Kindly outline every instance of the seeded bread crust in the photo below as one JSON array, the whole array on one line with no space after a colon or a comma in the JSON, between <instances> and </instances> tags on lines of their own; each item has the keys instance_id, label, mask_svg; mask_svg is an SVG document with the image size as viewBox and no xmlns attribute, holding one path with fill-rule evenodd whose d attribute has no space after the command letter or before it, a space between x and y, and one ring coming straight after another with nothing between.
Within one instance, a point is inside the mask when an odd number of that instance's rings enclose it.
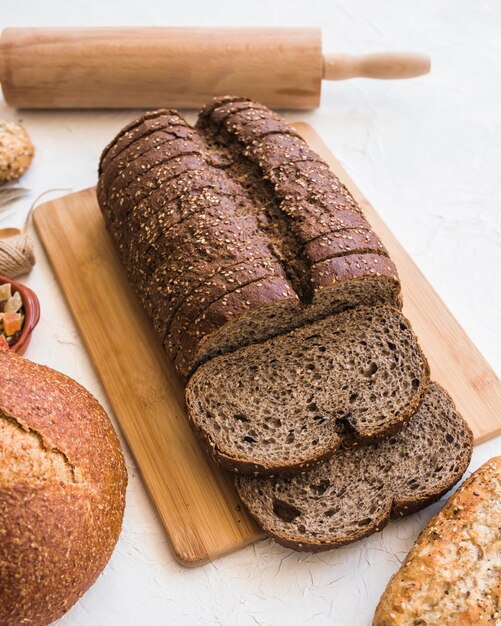
<instances>
[{"instance_id":1,"label":"seeded bread crust","mask_svg":"<svg viewBox=\"0 0 501 626\"><path fill-rule=\"evenodd\" d=\"M384 528L390 519L402 517L428 506L450 490L466 471L472 455L473 437L467 424L459 414L451 399L439 385L432 383L421 406L407 427L390 437L369 445L339 451L326 462L301 475L290 478L257 478L241 475L234 480L242 501L267 534L279 543L295 550L316 552L335 548L361 539ZM411 622L377 621L377 625L416 624ZM447 624L440 621L427 624ZM401 600L402 595L394 595Z\"/></svg>"},{"instance_id":2,"label":"seeded bread crust","mask_svg":"<svg viewBox=\"0 0 501 626\"><path fill-rule=\"evenodd\" d=\"M211 210L207 209L203 212L192 216L170 227L160 227L160 232L151 231L144 233L144 237L137 236L134 248L129 257L131 263L137 265L142 262L147 273L154 270L161 262L170 258L178 249L187 250L186 242L192 242L192 248L196 248L199 256L208 256L214 248L214 241L219 242L219 247L233 243L262 240L262 245L266 246L265 241L258 228L256 217L249 215L239 215L234 212L233 219L228 218L227 210L216 208Z\"/></svg>"},{"instance_id":3,"label":"seeded bread crust","mask_svg":"<svg viewBox=\"0 0 501 626\"><path fill-rule=\"evenodd\" d=\"M371 253L388 257L389 255L386 249L377 235L372 231L357 229L348 229L340 231L332 231L326 235L320 236L308 242L305 247L305 251L312 262L317 263L336 256L365 253Z\"/></svg>"},{"instance_id":4,"label":"seeded bread crust","mask_svg":"<svg viewBox=\"0 0 501 626\"><path fill-rule=\"evenodd\" d=\"M183 140L174 140L163 145L163 149L158 151L154 150L147 152L114 177L109 189L107 200L118 199L127 194L130 190L134 190L138 184L148 183L152 178L156 182L157 177L165 173L183 173L183 166L193 169L193 165L203 165L204 159L202 152L194 142ZM178 162L178 170L173 167Z\"/></svg>"},{"instance_id":5,"label":"seeded bread crust","mask_svg":"<svg viewBox=\"0 0 501 626\"><path fill-rule=\"evenodd\" d=\"M178 154L185 153L189 147L194 152L202 152L204 148L203 143L198 135L194 133L190 127L181 125L170 126L146 136L135 142L125 150L107 166L102 175L105 185L111 185L117 176L126 178L131 174L139 174L135 168L138 159L142 156L141 161L148 161L148 165L153 165L156 156L160 163L171 152L177 149Z\"/></svg>"},{"instance_id":6,"label":"seeded bread crust","mask_svg":"<svg viewBox=\"0 0 501 626\"><path fill-rule=\"evenodd\" d=\"M243 263L249 264L269 262L274 263L266 246L260 247L243 242L239 246L235 244L224 250L222 254L214 254L214 257L190 264L185 255L185 249L180 250L177 255L181 260L175 256L157 269L152 277L143 282L143 289L139 294L147 311L150 315L155 311L159 318L170 322L172 314L184 301L190 297L192 290L201 286L217 274L242 263L241 258L247 259Z\"/></svg>"},{"instance_id":7,"label":"seeded bread crust","mask_svg":"<svg viewBox=\"0 0 501 626\"><path fill-rule=\"evenodd\" d=\"M398 287L398 277L395 264L388 257L377 254L370 253L354 254L341 256L330 258L313 265L311 271L311 280L316 292L322 292L323 288L342 282L370 276L386 276L394 280L396 290Z\"/></svg>"},{"instance_id":8,"label":"seeded bread crust","mask_svg":"<svg viewBox=\"0 0 501 626\"><path fill-rule=\"evenodd\" d=\"M144 114L124 127L104 149L100 159L99 168L99 174L101 175L107 165L123 151L136 141L145 135L153 133L172 124L187 124L177 111L165 109L158 109L160 110L151 111Z\"/></svg>"},{"instance_id":9,"label":"seeded bread crust","mask_svg":"<svg viewBox=\"0 0 501 626\"><path fill-rule=\"evenodd\" d=\"M452 496L421 534L399 570L390 581L378 605L373 622L373 626L413 626L417 624L448 626L475 626L479 624L497 624L500 618L501 588L501 539L499 530L501 526L501 457L495 457L476 470Z\"/></svg>"},{"instance_id":10,"label":"seeded bread crust","mask_svg":"<svg viewBox=\"0 0 501 626\"><path fill-rule=\"evenodd\" d=\"M152 112L129 126L107 147L101 161L98 197L108 227L129 277L170 355L175 355L175 365L184 379L205 359L247 343L247 333L252 341L262 341L270 336L357 304L389 303L400 307L398 278L391 263L371 265L364 260L371 255L385 259L387 253L346 188L285 121L264 106L247 99L230 96L212 101L202 110L196 129L191 128L176 111ZM256 284L245 274L235 280L238 287L224 293L222 286L210 295L201 288L204 278L217 275L217 269L243 265L251 268L256 259L262 259L253 269L261 277L261 267L274 267L270 275L281 281L280 288L265 289L261 298L255 291ZM242 300L237 290L241 287L253 297ZM202 292L209 299L198 304L195 299ZM277 306L276 320L270 308Z\"/></svg>"},{"instance_id":11,"label":"seeded bread crust","mask_svg":"<svg viewBox=\"0 0 501 626\"><path fill-rule=\"evenodd\" d=\"M266 258L246 263L242 263L230 269L217 274L203 283L200 287L195 289L183 302L179 309L175 311L175 316L167 331L169 336L164 338L176 353L185 335L192 323L202 315L213 303L237 290L257 281L277 276L287 281L278 262Z\"/></svg>"},{"instance_id":12,"label":"seeded bread crust","mask_svg":"<svg viewBox=\"0 0 501 626\"><path fill-rule=\"evenodd\" d=\"M18 179L27 171L30 166L35 153L35 150L28 134L22 126L13 122L4 122L0 121L0 185Z\"/></svg>"}]
</instances>

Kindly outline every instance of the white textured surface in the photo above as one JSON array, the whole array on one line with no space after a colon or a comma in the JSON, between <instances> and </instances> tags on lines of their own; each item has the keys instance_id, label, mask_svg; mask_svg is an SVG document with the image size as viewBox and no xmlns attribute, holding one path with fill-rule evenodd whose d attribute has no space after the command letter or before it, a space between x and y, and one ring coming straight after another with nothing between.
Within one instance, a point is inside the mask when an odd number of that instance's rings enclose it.
<instances>
[{"instance_id":1,"label":"white textured surface","mask_svg":"<svg viewBox=\"0 0 501 626\"><path fill-rule=\"evenodd\" d=\"M175 3L150 0L74 1L62 5L60 0L28 1L8 4L3 0L3 25L247 25L322 25L325 51L368 52L383 49L412 49L429 53L433 61L433 74L421 79L391 83L360 81L325 85L321 109L304 117L318 130L407 249L497 372L501 374L501 69L501 4L495 0L385 0L273 1L255 0L249 3L196 1ZM392 525L361 543L317 556L299 555L266 541L196 570L186 570L174 562L154 510L148 500L132 459L128 453L129 485L124 529L112 560L96 584L61 622L62 626L140 626L217 624L232 626L300 625L367 626L384 586L437 506ZM31 199L49 188L60 187L76 190L95 184L97 160L103 145L137 112L20 112L9 110L0 99L0 119L23 121L38 149L35 163L22 182L32 190ZM65 372L89 388L107 406L107 402L41 248L37 245L38 264L26 282L40 294L43 315L27 356ZM475 449L471 470L501 450L500 437ZM21 200L0 222L0 226L21 224L30 200Z\"/></svg>"}]
</instances>

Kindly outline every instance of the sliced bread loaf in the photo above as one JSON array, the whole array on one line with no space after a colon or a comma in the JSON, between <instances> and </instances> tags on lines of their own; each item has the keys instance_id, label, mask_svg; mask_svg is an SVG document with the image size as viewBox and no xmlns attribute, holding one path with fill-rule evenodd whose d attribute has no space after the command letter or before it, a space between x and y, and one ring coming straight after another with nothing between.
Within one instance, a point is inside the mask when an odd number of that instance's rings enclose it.
<instances>
[{"instance_id":1,"label":"sliced bread loaf","mask_svg":"<svg viewBox=\"0 0 501 626\"><path fill-rule=\"evenodd\" d=\"M345 439L369 440L386 435L407 423L421 403L429 382L428 365L408 322L397 309L385 306L359 307L305 326L262 343L248 346L212 360L199 367L187 385L186 400L190 419L196 430L203 436L222 465L232 470L263 475L283 475L296 473L332 455Z\"/></svg>"},{"instance_id":2,"label":"sliced bread loaf","mask_svg":"<svg viewBox=\"0 0 501 626\"><path fill-rule=\"evenodd\" d=\"M176 366L178 373L185 379L204 360L253 342L258 342L301 325L358 305L389 304L400 307L400 287L396 269L353 198L331 171L284 120L264 106L244 98L225 97L212 102L201 113L197 129L190 128L182 117L170 111L149 114L130 126L103 155L98 196L107 225L129 277ZM249 284L246 275L235 276L236 289L229 294L218 291L200 306L189 295L204 281L229 266L248 266L260 258L279 269Z\"/></svg>"},{"instance_id":3,"label":"sliced bread loaf","mask_svg":"<svg viewBox=\"0 0 501 626\"><path fill-rule=\"evenodd\" d=\"M391 437L367 446L339 451L326 462L306 473L289 479L272 479L243 476L236 477L236 485L240 496L251 513L268 534L282 544L297 550L319 551L336 547L358 540L383 528L392 517L401 517L424 507L437 500L459 480L467 468L471 457L473 440L469 427L457 411L451 399L438 384L432 383L419 410L407 426Z\"/></svg>"}]
</instances>

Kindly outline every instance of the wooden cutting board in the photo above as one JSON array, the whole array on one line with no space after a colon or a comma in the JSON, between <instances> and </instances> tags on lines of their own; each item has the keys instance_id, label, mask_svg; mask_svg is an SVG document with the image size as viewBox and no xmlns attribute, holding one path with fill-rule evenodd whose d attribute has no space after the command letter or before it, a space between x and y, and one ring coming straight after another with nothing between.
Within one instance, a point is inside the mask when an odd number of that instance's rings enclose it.
<instances>
[{"instance_id":1,"label":"wooden cutting board","mask_svg":"<svg viewBox=\"0 0 501 626\"><path fill-rule=\"evenodd\" d=\"M262 534L241 507L229 477L215 465L199 446L185 418L182 389L164 355L126 279L105 229L93 187L41 205L34 214L35 225L133 455L168 535L175 557L186 566L199 565L262 538ZM303 123L294 125L314 150L323 156L357 199L398 266L403 287L404 311L411 321L431 365L432 377L447 389L472 427L477 444L501 432L501 384L492 370L414 263L312 128Z\"/></svg>"}]
</instances>

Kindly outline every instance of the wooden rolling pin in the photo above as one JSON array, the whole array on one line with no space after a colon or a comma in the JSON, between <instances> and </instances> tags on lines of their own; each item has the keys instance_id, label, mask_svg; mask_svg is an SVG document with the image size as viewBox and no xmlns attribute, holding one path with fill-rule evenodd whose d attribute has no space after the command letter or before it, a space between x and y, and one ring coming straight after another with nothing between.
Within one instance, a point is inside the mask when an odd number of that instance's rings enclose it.
<instances>
[{"instance_id":1,"label":"wooden rolling pin","mask_svg":"<svg viewBox=\"0 0 501 626\"><path fill-rule=\"evenodd\" d=\"M0 79L6 103L19 108L150 108L168 106L179 108L197 108L215 95L236 94L251 97L277 108L300 109L313 108L319 106L322 80L336 80L358 77L394 79L414 77L429 72L430 62L428 56L411 53L383 53L357 57L353 56L322 54L321 29L313 28L136 28L9 28L4 30L0 39Z\"/></svg>"}]
</instances>

